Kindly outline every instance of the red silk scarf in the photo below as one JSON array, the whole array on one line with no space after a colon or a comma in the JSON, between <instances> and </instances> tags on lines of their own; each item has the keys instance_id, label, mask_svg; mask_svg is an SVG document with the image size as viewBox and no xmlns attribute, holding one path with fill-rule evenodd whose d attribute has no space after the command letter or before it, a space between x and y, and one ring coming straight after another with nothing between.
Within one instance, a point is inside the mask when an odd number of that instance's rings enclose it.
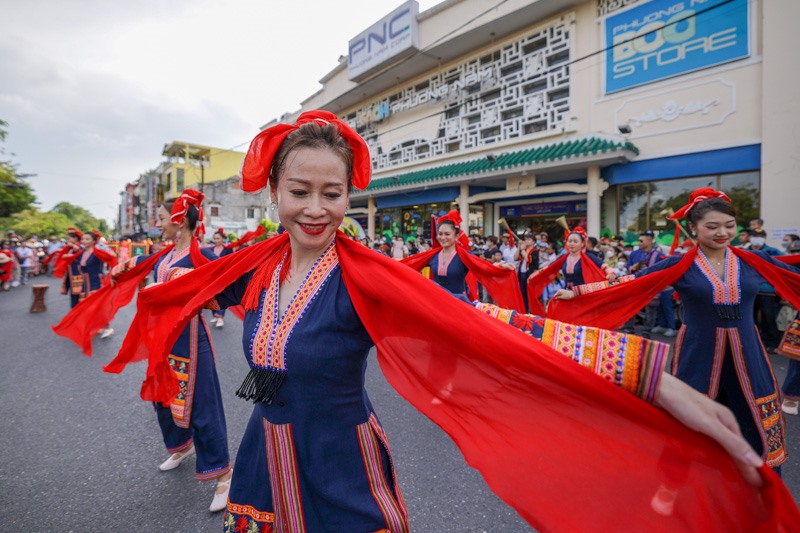
<instances>
[{"instance_id":1,"label":"red silk scarf","mask_svg":"<svg viewBox=\"0 0 800 533\"><path fill-rule=\"evenodd\" d=\"M459 258L478 282L485 286L489 294L498 306L524 313L525 309L515 270L498 267L487 261L469 253L466 248L459 243L455 247ZM438 247L428 251L410 256L399 262L419 272L427 266L431 258L443 248ZM473 286L469 286L470 291L476 296L477 289ZM467 284L471 285L470 280L468 275Z\"/></svg>"},{"instance_id":2,"label":"red silk scarf","mask_svg":"<svg viewBox=\"0 0 800 533\"><path fill-rule=\"evenodd\" d=\"M539 531L686 531L794 531L800 527L800 514L789 492L771 469L763 467L764 487L758 490L745 483L731 458L713 441L687 428L662 411L617 388L534 339L431 287L417 274L339 234L336 241L343 278L355 308L377 347L379 364L389 383L405 398L449 434L470 464L480 471L493 491ZM106 369L119 373L129 361L149 359L142 397L147 400L170 401L178 387L166 361L167 352L184 325L205 303L245 273L286 250L288 240L283 236L253 245L164 284L140 292L137 316L119 355Z\"/></svg>"},{"instance_id":3,"label":"red silk scarf","mask_svg":"<svg viewBox=\"0 0 800 533\"><path fill-rule=\"evenodd\" d=\"M540 316L545 316L545 310L540 299L545 289L558 275L564 262L569 254L564 254L549 265L529 278L527 288L529 309L531 313ZM606 279L606 274L586 255L585 251L581 251L580 261L582 274L585 282L590 283L602 281Z\"/></svg>"},{"instance_id":4,"label":"red silk scarf","mask_svg":"<svg viewBox=\"0 0 800 533\"><path fill-rule=\"evenodd\" d=\"M698 248L694 246L676 264L629 281L568 300L553 300L548 307L548 317L561 321L609 329L617 329L640 310L666 287L678 280L690 267L696 257ZM775 287L777 293L796 307L800 304L800 275L775 265L748 251L730 246L730 251L752 267Z\"/></svg>"},{"instance_id":5,"label":"red silk scarf","mask_svg":"<svg viewBox=\"0 0 800 533\"><path fill-rule=\"evenodd\" d=\"M66 273L69 266L82 255L85 249L79 248L75 253L67 253L65 252L58 256L54 265L53 274L54 277L59 278L63 277ZM118 260L115 254L101 249L93 245L92 252L99 259L110 267L114 267L118 264Z\"/></svg>"},{"instance_id":6,"label":"red silk scarf","mask_svg":"<svg viewBox=\"0 0 800 533\"><path fill-rule=\"evenodd\" d=\"M159 252L154 254L131 269L119 274L116 278L114 283L106 283L98 290L80 302L66 314L58 324L51 327L56 334L72 340L77 346L81 347L84 354L91 357L92 353L92 338L113 319L117 311L131 301L140 283L152 270L159 258L171 250L174 245L169 245Z\"/></svg>"}]
</instances>

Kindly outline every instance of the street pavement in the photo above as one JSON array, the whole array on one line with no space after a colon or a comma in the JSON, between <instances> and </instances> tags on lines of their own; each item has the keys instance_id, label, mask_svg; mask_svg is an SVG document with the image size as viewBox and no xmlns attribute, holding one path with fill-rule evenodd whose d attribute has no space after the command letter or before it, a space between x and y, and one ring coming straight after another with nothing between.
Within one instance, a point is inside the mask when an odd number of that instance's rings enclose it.
<instances>
[{"instance_id":1,"label":"street pavement","mask_svg":"<svg viewBox=\"0 0 800 533\"><path fill-rule=\"evenodd\" d=\"M59 294L60 281L39 276L27 286L0 293L0 399L4 413L0 426L0 531L55 532L221 532L223 513L211 514L207 509L213 494L213 483L195 482L193 459L172 472L159 472L158 465L167 457L152 407L138 398L145 368L143 363L131 366L121 375L104 374L100 368L116 355L134 311L134 302L120 312L112 324L117 333L109 339L94 339L94 358L86 358L73 343L54 334L50 328L69 310L68 297ZM409 510L412 532L522 532L533 531L515 512L492 494L478 473L467 465L458 450L445 434L398 396L383 378L372 353L366 383L372 401L388 435L398 475ZM241 323L229 312L223 330L212 330L226 413L231 456L233 457L253 406L233 395L248 371L241 344ZM800 427L798 417L788 417L789 462L783 466L783 477L796 499L800 492L800 463L796 452ZM36 314L29 313L32 296L30 284L49 284L46 298L48 311ZM780 381L786 372L786 360L777 356L773 360Z\"/></svg>"}]
</instances>

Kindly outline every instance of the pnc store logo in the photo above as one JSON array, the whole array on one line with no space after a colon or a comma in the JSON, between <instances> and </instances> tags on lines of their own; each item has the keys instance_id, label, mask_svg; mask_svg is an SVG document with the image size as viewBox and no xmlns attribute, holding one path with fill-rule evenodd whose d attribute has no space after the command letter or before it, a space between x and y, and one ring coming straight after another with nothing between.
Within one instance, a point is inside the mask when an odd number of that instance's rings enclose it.
<instances>
[{"instance_id":1,"label":"pnc store logo","mask_svg":"<svg viewBox=\"0 0 800 533\"><path fill-rule=\"evenodd\" d=\"M374 51L384 48L387 44L397 39L405 33L411 30L411 11L410 7L406 7L399 12L393 15L387 20L378 23L377 28L377 32L375 26L349 43L349 65L357 64L361 59L370 57Z\"/></svg>"}]
</instances>

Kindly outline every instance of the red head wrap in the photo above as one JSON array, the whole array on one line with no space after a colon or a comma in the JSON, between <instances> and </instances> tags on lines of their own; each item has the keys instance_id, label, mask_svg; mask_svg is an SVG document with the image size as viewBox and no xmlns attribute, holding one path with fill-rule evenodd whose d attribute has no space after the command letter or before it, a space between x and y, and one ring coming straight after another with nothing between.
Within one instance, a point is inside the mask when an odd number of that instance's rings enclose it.
<instances>
[{"instance_id":1,"label":"red head wrap","mask_svg":"<svg viewBox=\"0 0 800 533\"><path fill-rule=\"evenodd\" d=\"M205 228L203 223L204 215L202 207L202 203L204 199L203 193L192 189L185 189L179 198L174 202L170 218L171 222L175 224L180 224L184 219L188 211L189 205L194 205L198 210L198 219L194 235L197 236L205 233Z\"/></svg>"},{"instance_id":2,"label":"red head wrap","mask_svg":"<svg viewBox=\"0 0 800 533\"><path fill-rule=\"evenodd\" d=\"M437 225L441 225L445 221L449 221L455 225L456 229L460 229L460 226L462 222L462 218L458 210L450 210L447 214L440 217L437 221Z\"/></svg>"},{"instance_id":3,"label":"red head wrap","mask_svg":"<svg viewBox=\"0 0 800 533\"><path fill-rule=\"evenodd\" d=\"M226 235L223 228L217 228L216 233L218 233L224 237L226 236Z\"/></svg>"},{"instance_id":4,"label":"red head wrap","mask_svg":"<svg viewBox=\"0 0 800 533\"><path fill-rule=\"evenodd\" d=\"M693 191L689 196L688 203L676 211L669 219L674 220L679 220L687 216L688 212L698 203L713 198L720 198L727 202L731 202L730 198L721 191L717 191L712 188L700 188Z\"/></svg>"},{"instance_id":5,"label":"red head wrap","mask_svg":"<svg viewBox=\"0 0 800 533\"><path fill-rule=\"evenodd\" d=\"M579 226L575 226L570 232L570 234L574 233L579 234L582 238L583 242L585 243L588 237L586 232L585 229Z\"/></svg>"},{"instance_id":6,"label":"red head wrap","mask_svg":"<svg viewBox=\"0 0 800 533\"><path fill-rule=\"evenodd\" d=\"M75 234L80 240L82 237L82 231L81 233L78 229L71 227L67 229L67 234Z\"/></svg>"},{"instance_id":7,"label":"red head wrap","mask_svg":"<svg viewBox=\"0 0 800 533\"><path fill-rule=\"evenodd\" d=\"M278 124L262 131L253 140L243 161L241 172L241 187L245 192L254 193L261 191L268 185L268 180L274 157L282 143L289 134L304 124L311 122L315 122L321 125L332 124L336 126L340 135L346 140L353 154L353 166L352 185L358 189L363 190L369 185L371 174L371 159L368 146L364 139L344 122L340 120L331 112L319 110L303 112L294 125Z\"/></svg>"},{"instance_id":8,"label":"red head wrap","mask_svg":"<svg viewBox=\"0 0 800 533\"><path fill-rule=\"evenodd\" d=\"M103 238L101 233L97 230L92 230L91 233L95 236L95 240L99 243L102 239Z\"/></svg>"}]
</instances>

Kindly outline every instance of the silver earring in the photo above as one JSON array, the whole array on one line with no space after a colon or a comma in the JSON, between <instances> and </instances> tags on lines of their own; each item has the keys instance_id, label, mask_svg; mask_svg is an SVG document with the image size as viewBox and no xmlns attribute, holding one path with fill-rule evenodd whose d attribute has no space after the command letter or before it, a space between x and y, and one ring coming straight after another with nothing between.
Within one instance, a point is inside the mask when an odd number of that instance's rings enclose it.
<instances>
[{"instance_id":1,"label":"silver earring","mask_svg":"<svg viewBox=\"0 0 800 533\"><path fill-rule=\"evenodd\" d=\"M276 203L275 202L271 202L270 205L270 207L272 211L276 211L278 207Z\"/></svg>"}]
</instances>

